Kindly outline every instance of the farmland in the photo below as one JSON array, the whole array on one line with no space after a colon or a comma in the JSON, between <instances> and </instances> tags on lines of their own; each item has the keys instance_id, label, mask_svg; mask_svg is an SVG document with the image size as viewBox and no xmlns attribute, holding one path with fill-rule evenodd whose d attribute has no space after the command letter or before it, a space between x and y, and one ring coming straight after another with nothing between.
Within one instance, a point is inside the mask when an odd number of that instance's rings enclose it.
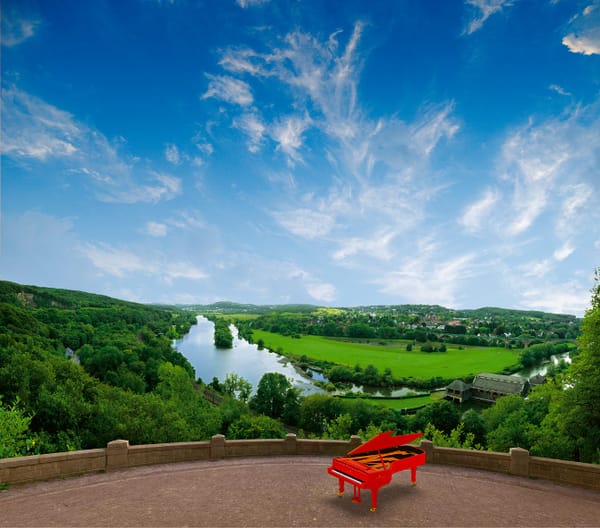
<instances>
[{"instance_id":1,"label":"farmland","mask_svg":"<svg viewBox=\"0 0 600 528\"><path fill-rule=\"evenodd\" d=\"M303 335L300 339L255 329L252 336L255 342L262 340L264 346L279 353L296 359L305 356L310 360L328 362L353 368L356 364L364 368L370 364L382 371L388 367L395 378L418 378L422 379L440 377L445 379L466 377L481 372L500 372L507 368L519 363L519 354L516 350L497 347L473 347L465 346L461 348L448 346L446 352L425 353L418 350L406 351L406 342L399 341L384 345L370 344L342 341L324 337Z\"/></svg>"}]
</instances>

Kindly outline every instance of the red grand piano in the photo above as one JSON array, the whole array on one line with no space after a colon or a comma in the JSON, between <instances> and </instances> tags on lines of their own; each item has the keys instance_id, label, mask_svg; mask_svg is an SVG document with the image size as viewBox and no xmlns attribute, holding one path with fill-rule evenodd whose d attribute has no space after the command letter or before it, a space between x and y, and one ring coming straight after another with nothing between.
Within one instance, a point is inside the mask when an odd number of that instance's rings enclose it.
<instances>
[{"instance_id":1,"label":"red grand piano","mask_svg":"<svg viewBox=\"0 0 600 528\"><path fill-rule=\"evenodd\" d=\"M370 511L375 512L377 505L377 497L379 488L390 483L393 473L410 468L412 485L416 485L416 467L426 463L426 454L424 450L412 445L406 445L422 436L422 433L417 433L398 436L392 436L392 431L387 431L378 435L351 451L344 457L334 457L332 464L328 469L329 474L339 479L339 496L343 495L345 481L354 486L354 495L352 501L361 503L360 489L371 489L371 507Z\"/></svg>"}]
</instances>

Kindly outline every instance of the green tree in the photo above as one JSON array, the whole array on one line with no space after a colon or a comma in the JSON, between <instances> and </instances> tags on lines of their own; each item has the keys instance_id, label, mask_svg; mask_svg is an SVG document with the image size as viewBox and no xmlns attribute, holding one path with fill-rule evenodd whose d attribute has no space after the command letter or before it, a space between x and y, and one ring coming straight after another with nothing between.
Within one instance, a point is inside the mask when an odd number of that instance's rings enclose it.
<instances>
[{"instance_id":1,"label":"green tree","mask_svg":"<svg viewBox=\"0 0 600 528\"><path fill-rule=\"evenodd\" d=\"M276 419L281 418L285 415L289 418L290 412L290 407L297 405L298 395L290 382L283 374L277 373L266 373L261 378L258 385L256 395L251 399L250 404L253 409L260 413Z\"/></svg>"},{"instance_id":2,"label":"green tree","mask_svg":"<svg viewBox=\"0 0 600 528\"><path fill-rule=\"evenodd\" d=\"M417 411L413 419L413 423L416 428L423 431L428 423L431 423L435 428L440 430L445 433L450 433L450 431L458 426L460 421L460 414L456 405L446 400L439 400Z\"/></svg>"},{"instance_id":3,"label":"green tree","mask_svg":"<svg viewBox=\"0 0 600 528\"><path fill-rule=\"evenodd\" d=\"M223 391L224 393L235 397L243 402L247 402L252 391L252 385L244 378L234 373L228 373L222 385Z\"/></svg>"},{"instance_id":4,"label":"green tree","mask_svg":"<svg viewBox=\"0 0 600 528\"><path fill-rule=\"evenodd\" d=\"M233 347L233 336L229 327L229 323L226 319L217 318L214 323L214 343L217 348L229 349Z\"/></svg>"},{"instance_id":5,"label":"green tree","mask_svg":"<svg viewBox=\"0 0 600 528\"><path fill-rule=\"evenodd\" d=\"M264 415L253 416L246 414L231 423L226 434L227 438L232 439L282 438L286 433L280 421Z\"/></svg>"},{"instance_id":6,"label":"green tree","mask_svg":"<svg viewBox=\"0 0 600 528\"><path fill-rule=\"evenodd\" d=\"M0 458L4 458L27 455L35 446L35 442L29 430L29 426L31 421L31 417L26 415L18 408L19 400L17 399L13 405L8 406L4 406L2 402L2 398L0 395Z\"/></svg>"},{"instance_id":7,"label":"green tree","mask_svg":"<svg viewBox=\"0 0 600 528\"><path fill-rule=\"evenodd\" d=\"M424 437L430 439L434 445L441 447L447 447L467 449L480 448L481 446L476 444L474 434L469 432L464 431L464 424L460 423L457 427L453 429L447 434L439 430L429 422L424 430Z\"/></svg>"},{"instance_id":8,"label":"green tree","mask_svg":"<svg viewBox=\"0 0 600 528\"><path fill-rule=\"evenodd\" d=\"M600 315L600 267L595 271L595 284L592 290L591 307L585 314L581 327L581 334L578 339L579 352L573 359L569 376L567 377L568 387L565 391L561 403L554 411L562 417L562 429L575 445L576 452L575 456L578 461L600 463L600 382ZM555 421L558 417L552 417Z\"/></svg>"},{"instance_id":9,"label":"green tree","mask_svg":"<svg viewBox=\"0 0 600 528\"><path fill-rule=\"evenodd\" d=\"M466 411L462 417L461 422L463 425L463 429L465 433L472 433L474 442L483 446L485 445L485 441L486 429L484 420L480 413L471 408L470 410Z\"/></svg>"},{"instance_id":10,"label":"green tree","mask_svg":"<svg viewBox=\"0 0 600 528\"><path fill-rule=\"evenodd\" d=\"M346 413L338 416L332 420L325 423L325 432L321 435L322 438L331 439L345 440L349 439L352 432L352 417Z\"/></svg>"}]
</instances>

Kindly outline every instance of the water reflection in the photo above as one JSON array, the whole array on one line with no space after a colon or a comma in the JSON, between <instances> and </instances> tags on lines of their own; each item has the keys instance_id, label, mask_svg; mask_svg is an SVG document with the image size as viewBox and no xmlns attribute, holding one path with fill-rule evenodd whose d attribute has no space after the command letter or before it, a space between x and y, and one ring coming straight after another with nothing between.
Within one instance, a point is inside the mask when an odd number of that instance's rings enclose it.
<instances>
[{"instance_id":1,"label":"water reflection","mask_svg":"<svg viewBox=\"0 0 600 528\"><path fill-rule=\"evenodd\" d=\"M238 335L237 328L231 327L234 340L232 349L219 349L214 346L214 323L199 315L197 325L193 326L188 334L182 339L175 342L176 349L187 358L195 369L197 376L207 383L216 377L222 382L228 373L236 373L252 383L254 393L263 374L270 372L278 372L291 379L294 386L301 390L304 395L323 391L312 383L310 378L297 369L284 357L267 350L259 350L257 345L249 343ZM314 379L319 379L318 372L313 372Z\"/></svg>"},{"instance_id":2,"label":"water reflection","mask_svg":"<svg viewBox=\"0 0 600 528\"><path fill-rule=\"evenodd\" d=\"M543 362L542 364L518 371L516 375L525 377L530 378L538 374L546 375L548 368L551 363L557 365L562 360L570 364L571 360L569 352L564 353L551 356L549 360Z\"/></svg>"}]
</instances>

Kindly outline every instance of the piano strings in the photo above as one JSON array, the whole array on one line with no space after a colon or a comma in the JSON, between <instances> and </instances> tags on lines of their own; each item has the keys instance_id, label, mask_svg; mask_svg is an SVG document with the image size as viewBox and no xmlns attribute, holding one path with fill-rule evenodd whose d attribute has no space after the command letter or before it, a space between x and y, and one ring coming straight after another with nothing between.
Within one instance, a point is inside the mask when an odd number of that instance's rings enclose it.
<instances>
[{"instance_id":1,"label":"piano strings","mask_svg":"<svg viewBox=\"0 0 600 528\"><path fill-rule=\"evenodd\" d=\"M409 456L412 454L404 450L399 449L385 453L370 454L354 456L347 457L352 460L366 465L370 467L381 465L382 461L385 463L391 463L405 456Z\"/></svg>"}]
</instances>

